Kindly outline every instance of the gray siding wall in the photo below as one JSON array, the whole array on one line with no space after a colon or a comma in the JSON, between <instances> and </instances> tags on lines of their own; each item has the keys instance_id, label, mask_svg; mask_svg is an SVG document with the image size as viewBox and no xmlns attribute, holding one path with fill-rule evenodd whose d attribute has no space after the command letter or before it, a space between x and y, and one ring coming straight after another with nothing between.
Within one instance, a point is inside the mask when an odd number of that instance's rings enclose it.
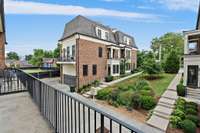
<instances>
[{"instance_id":1,"label":"gray siding wall","mask_svg":"<svg viewBox=\"0 0 200 133\"><path fill-rule=\"evenodd\" d=\"M73 76L64 74L64 84L66 84L70 86L71 87L76 87L76 76Z\"/></svg>"}]
</instances>

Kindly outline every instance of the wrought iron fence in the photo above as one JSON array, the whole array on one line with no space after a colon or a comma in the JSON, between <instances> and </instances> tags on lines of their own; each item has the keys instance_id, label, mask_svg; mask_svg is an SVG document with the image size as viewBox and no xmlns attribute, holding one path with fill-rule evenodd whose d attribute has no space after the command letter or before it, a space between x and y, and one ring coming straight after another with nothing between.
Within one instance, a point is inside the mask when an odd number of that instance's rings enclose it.
<instances>
[{"instance_id":1,"label":"wrought iron fence","mask_svg":"<svg viewBox=\"0 0 200 133\"><path fill-rule=\"evenodd\" d=\"M5 70L0 70L1 75L0 78L0 95L10 94L13 93L17 93L27 91L27 89L21 81L22 79L22 75L15 69L3 69Z\"/></svg>"}]
</instances>

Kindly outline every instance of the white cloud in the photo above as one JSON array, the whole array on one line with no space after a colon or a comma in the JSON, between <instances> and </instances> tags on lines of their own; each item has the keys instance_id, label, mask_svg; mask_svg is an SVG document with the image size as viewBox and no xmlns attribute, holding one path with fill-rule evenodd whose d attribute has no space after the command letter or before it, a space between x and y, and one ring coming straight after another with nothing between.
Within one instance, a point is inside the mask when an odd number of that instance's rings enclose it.
<instances>
[{"instance_id":1,"label":"white cloud","mask_svg":"<svg viewBox=\"0 0 200 133\"><path fill-rule=\"evenodd\" d=\"M130 18L145 19L157 19L158 17L157 15L151 14L142 13L132 12L128 12L116 10L112 10L100 8L88 8L80 6L68 5L51 4L47 3L34 2L18 0L6 0L5 3L5 13L8 14L30 14L49 15L77 15L94 16L103 16L122 17Z\"/></svg>"},{"instance_id":2,"label":"white cloud","mask_svg":"<svg viewBox=\"0 0 200 133\"><path fill-rule=\"evenodd\" d=\"M137 8L141 9L150 10L154 10L155 8L154 7L146 6L138 6Z\"/></svg>"},{"instance_id":3,"label":"white cloud","mask_svg":"<svg viewBox=\"0 0 200 133\"><path fill-rule=\"evenodd\" d=\"M166 6L171 10L186 10L195 11L195 13L198 9L199 5L199 0L149 0L152 2L159 2L159 3L164 5Z\"/></svg>"}]
</instances>

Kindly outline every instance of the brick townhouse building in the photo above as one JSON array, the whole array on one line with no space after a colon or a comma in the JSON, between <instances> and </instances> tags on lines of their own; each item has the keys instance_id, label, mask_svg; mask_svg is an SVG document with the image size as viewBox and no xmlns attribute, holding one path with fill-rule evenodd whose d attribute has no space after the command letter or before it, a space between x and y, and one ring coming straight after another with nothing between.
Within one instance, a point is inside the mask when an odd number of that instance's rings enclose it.
<instances>
[{"instance_id":1,"label":"brick townhouse building","mask_svg":"<svg viewBox=\"0 0 200 133\"><path fill-rule=\"evenodd\" d=\"M0 69L4 69L5 67L5 46L6 42L5 35L5 21L4 17L5 19L4 14L4 1L2 0L0 0Z\"/></svg>"},{"instance_id":2,"label":"brick townhouse building","mask_svg":"<svg viewBox=\"0 0 200 133\"><path fill-rule=\"evenodd\" d=\"M61 45L61 55L60 60L56 63L60 64L61 76L61 82L77 88L81 87L81 86L89 84L95 80L99 80L101 81L105 79L105 77L109 75L114 76L118 76L123 73L129 73L136 68L137 64L136 65L137 59L137 47L133 37L122 32L103 25L99 23L92 21L85 17L79 15L65 25L65 27L63 35L59 42Z\"/></svg>"}]
</instances>

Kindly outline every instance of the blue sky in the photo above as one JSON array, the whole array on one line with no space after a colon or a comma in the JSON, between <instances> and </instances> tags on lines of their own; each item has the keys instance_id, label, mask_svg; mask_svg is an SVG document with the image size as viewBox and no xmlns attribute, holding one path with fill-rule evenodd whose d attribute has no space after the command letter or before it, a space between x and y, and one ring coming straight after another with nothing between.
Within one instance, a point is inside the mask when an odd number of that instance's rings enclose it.
<instances>
[{"instance_id":1,"label":"blue sky","mask_svg":"<svg viewBox=\"0 0 200 133\"><path fill-rule=\"evenodd\" d=\"M64 25L76 16L80 14L113 28L116 28L135 37L136 42L139 49L149 49L153 37L158 37L167 32L180 32L183 30L194 29L196 25L198 5L198 0L5 0L6 26L7 42L6 51L14 51L20 54L20 55L31 54L34 48L40 48L49 50L54 49L64 30Z\"/></svg>"}]
</instances>

